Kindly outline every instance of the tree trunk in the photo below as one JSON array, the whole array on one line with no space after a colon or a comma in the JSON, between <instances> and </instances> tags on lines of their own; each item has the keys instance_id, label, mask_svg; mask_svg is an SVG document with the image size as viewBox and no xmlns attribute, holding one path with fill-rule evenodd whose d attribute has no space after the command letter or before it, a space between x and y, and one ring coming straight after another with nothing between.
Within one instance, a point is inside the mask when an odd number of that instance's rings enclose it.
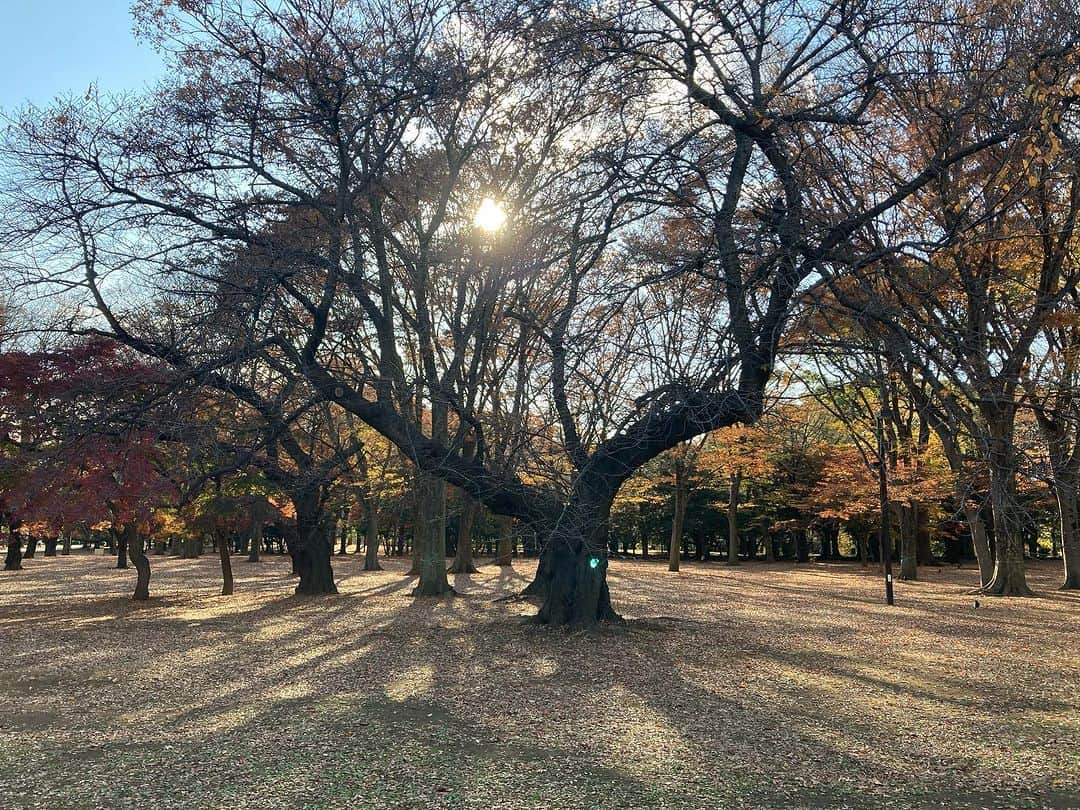
<instances>
[{"instance_id":1,"label":"tree trunk","mask_svg":"<svg viewBox=\"0 0 1080 810\"><path fill-rule=\"evenodd\" d=\"M776 558L775 547L772 535L767 530L764 536L764 543L766 555L766 562L776 562Z\"/></svg>"},{"instance_id":2,"label":"tree trunk","mask_svg":"<svg viewBox=\"0 0 1080 810\"><path fill-rule=\"evenodd\" d=\"M247 562L254 563L260 562L260 557L263 540L263 531L264 529L262 521L255 519L252 524L250 530Z\"/></svg>"},{"instance_id":3,"label":"tree trunk","mask_svg":"<svg viewBox=\"0 0 1080 810\"><path fill-rule=\"evenodd\" d=\"M737 518L737 514L740 492L742 474L740 470L729 478L729 497L727 509L728 533L728 544L727 565L739 565L739 544Z\"/></svg>"},{"instance_id":4,"label":"tree trunk","mask_svg":"<svg viewBox=\"0 0 1080 810\"><path fill-rule=\"evenodd\" d=\"M676 460L675 467L675 477L673 518L669 550L669 571L676 572L680 570L680 563L682 547L683 529L688 498L687 484L685 467L681 460Z\"/></svg>"},{"instance_id":5,"label":"tree trunk","mask_svg":"<svg viewBox=\"0 0 1080 810\"><path fill-rule=\"evenodd\" d=\"M982 590L988 595L1003 596L1030 596L1031 591L1026 582L1023 545L1023 534L1019 507L1016 501L1016 468L1015 451L1012 445L1011 415L1006 425L995 425L989 454L990 488L996 552L992 577Z\"/></svg>"},{"instance_id":6,"label":"tree trunk","mask_svg":"<svg viewBox=\"0 0 1080 810\"><path fill-rule=\"evenodd\" d=\"M420 489L418 501L416 536L414 541L418 548L417 559L419 571L419 581L412 594L417 597L442 596L453 592L447 578L445 532L445 500L446 482L422 472L419 477Z\"/></svg>"},{"instance_id":7,"label":"tree trunk","mask_svg":"<svg viewBox=\"0 0 1080 810\"><path fill-rule=\"evenodd\" d=\"M1076 590L1080 588L1080 504L1078 504L1078 495L1077 482L1072 480L1057 478L1055 482L1055 495L1059 510L1062 552L1064 567L1064 580L1060 589Z\"/></svg>"},{"instance_id":8,"label":"tree trunk","mask_svg":"<svg viewBox=\"0 0 1080 810\"><path fill-rule=\"evenodd\" d=\"M203 542L202 537L193 535L185 539L183 552L181 556L185 559L196 559L200 556Z\"/></svg>"},{"instance_id":9,"label":"tree trunk","mask_svg":"<svg viewBox=\"0 0 1080 810\"><path fill-rule=\"evenodd\" d=\"M4 570L9 571L22 569L22 544L21 535L18 529L9 529L9 534L5 561Z\"/></svg>"},{"instance_id":10,"label":"tree trunk","mask_svg":"<svg viewBox=\"0 0 1080 810\"><path fill-rule=\"evenodd\" d=\"M809 562L809 544L807 536L807 531L804 529L796 529L794 533L795 549L795 556L796 562L802 563Z\"/></svg>"},{"instance_id":11,"label":"tree trunk","mask_svg":"<svg viewBox=\"0 0 1080 810\"><path fill-rule=\"evenodd\" d=\"M121 541L124 547L130 554L132 562L137 572L136 584L132 599L136 601L147 601L149 597L149 584L151 576L151 568L149 560L144 551L143 540L139 534L136 525L132 522L123 527Z\"/></svg>"},{"instance_id":12,"label":"tree trunk","mask_svg":"<svg viewBox=\"0 0 1080 810\"><path fill-rule=\"evenodd\" d=\"M221 596L232 595L234 591L234 585L232 568L231 563L231 553L230 544L226 538L219 535L217 541L217 545L221 568L223 582Z\"/></svg>"},{"instance_id":13,"label":"tree trunk","mask_svg":"<svg viewBox=\"0 0 1080 810\"><path fill-rule=\"evenodd\" d=\"M459 523L457 546L455 557L449 572L457 574L474 573L478 570L474 564L473 557L473 530L476 518L480 508L478 503L466 493L462 492L463 507Z\"/></svg>"},{"instance_id":14,"label":"tree trunk","mask_svg":"<svg viewBox=\"0 0 1080 810\"><path fill-rule=\"evenodd\" d=\"M61 549L61 556L66 556L70 555L72 538L70 532L66 532L63 536L63 539Z\"/></svg>"},{"instance_id":15,"label":"tree trunk","mask_svg":"<svg viewBox=\"0 0 1080 810\"><path fill-rule=\"evenodd\" d=\"M965 504L963 510L968 524L973 546L980 571L980 586L987 586L993 577L994 565L985 523L982 518L979 507Z\"/></svg>"},{"instance_id":16,"label":"tree trunk","mask_svg":"<svg viewBox=\"0 0 1080 810\"><path fill-rule=\"evenodd\" d=\"M513 518L505 516L499 516L497 520L499 531L496 553L495 564L499 566L508 566L512 565L512 551L511 542L513 527ZM542 552L540 565L543 566L545 556ZM537 576L540 576L539 569Z\"/></svg>"},{"instance_id":17,"label":"tree trunk","mask_svg":"<svg viewBox=\"0 0 1080 810\"><path fill-rule=\"evenodd\" d=\"M929 510L925 505L919 504L916 513L916 534L917 562L921 565L937 565L931 546L930 516Z\"/></svg>"},{"instance_id":18,"label":"tree trunk","mask_svg":"<svg viewBox=\"0 0 1080 810\"><path fill-rule=\"evenodd\" d=\"M916 511L920 508L916 503L898 504L899 521L901 541L899 580L917 580L918 576L917 567L918 548L917 543L917 520Z\"/></svg>"},{"instance_id":19,"label":"tree trunk","mask_svg":"<svg viewBox=\"0 0 1080 810\"><path fill-rule=\"evenodd\" d=\"M332 552L331 540L328 536L327 527L322 517L318 493L306 491L293 496L296 513L297 536L294 560L299 579L295 593L309 595L338 594L334 580L331 562Z\"/></svg>"},{"instance_id":20,"label":"tree trunk","mask_svg":"<svg viewBox=\"0 0 1080 810\"><path fill-rule=\"evenodd\" d=\"M24 554L24 559L32 559L36 556L36 552L38 541L36 535L29 535L27 538Z\"/></svg>"},{"instance_id":21,"label":"tree trunk","mask_svg":"<svg viewBox=\"0 0 1080 810\"><path fill-rule=\"evenodd\" d=\"M369 497L365 504L365 536L366 552L364 566L364 571L378 571L382 569L378 559L379 544L378 521L378 512L373 499Z\"/></svg>"},{"instance_id":22,"label":"tree trunk","mask_svg":"<svg viewBox=\"0 0 1080 810\"><path fill-rule=\"evenodd\" d=\"M535 619L537 623L561 625L589 625L606 620L618 620L618 616L612 608L606 577L608 566L605 541L610 500L600 505L588 501L568 504L559 517L548 541L549 561L545 599Z\"/></svg>"},{"instance_id":23,"label":"tree trunk","mask_svg":"<svg viewBox=\"0 0 1080 810\"><path fill-rule=\"evenodd\" d=\"M45 539L44 546L44 557L55 557L57 554L57 548L59 541L59 537L55 536L50 536Z\"/></svg>"},{"instance_id":24,"label":"tree trunk","mask_svg":"<svg viewBox=\"0 0 1080 810\"><path fill-rule=\"evenodd\" d=\"M116 569L128 569L128 554L129 552L127 538L123 532L114 535L116 540L117 558Z\"/></svg>"}]
</instances>

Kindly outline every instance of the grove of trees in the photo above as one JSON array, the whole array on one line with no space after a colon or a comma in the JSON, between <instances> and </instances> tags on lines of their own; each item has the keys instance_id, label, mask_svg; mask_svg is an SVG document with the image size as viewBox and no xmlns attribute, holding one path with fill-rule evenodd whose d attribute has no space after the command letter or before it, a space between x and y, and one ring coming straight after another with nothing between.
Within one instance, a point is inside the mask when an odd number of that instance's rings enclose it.
<instances>
[{"instance_id":1,"label":"grove of trees","mask_svg":"<svg viewBox=\"0 0 1080 810\"><path fill-rule=\"evenodd\" d=\"M140 32L166 56L168 75L143 93L114 97L91 91L11 113L0 142L0 272L10 288L0 303L0 511L12 570L37 540L109 544L137 567L136 599L148 596L152 553L199 554L208 535L221 553L224 593L232 592L231 546L257 562L268 548L289 551L301 594L335 594L333 557L352 546L374 570L381 554L411 554L418 598L452 593L448 572L470 573L484 552L509 565L515 550L540 557L532 594L542 623L582 625L618 617L606 575L613 555L665 555L673 572L687 556L721 561L898 558L901 578L917 578L920 566L977 559L982 593L1026 596L1025 558L1060 556L1064 588L1080 588L1080 235L1080 12L1055 0L775 0L462 3L433 0L143 0L134 8ZM891 542L879 546L878 465L887 470Z\"/></svg>"}]
</instances>

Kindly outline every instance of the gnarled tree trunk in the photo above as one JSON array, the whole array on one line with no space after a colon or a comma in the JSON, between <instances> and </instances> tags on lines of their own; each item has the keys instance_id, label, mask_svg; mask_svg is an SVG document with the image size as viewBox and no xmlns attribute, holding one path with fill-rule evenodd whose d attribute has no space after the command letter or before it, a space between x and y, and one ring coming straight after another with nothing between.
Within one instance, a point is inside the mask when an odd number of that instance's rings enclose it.
<instances>
[{"instance_id":1,"label":"gnarled tree trunk","mask_svg":"<svg viewBox=\"0 0 1080 810\"><path fill-rule=\"evenodd\" d=\"M609 514L614 492L591 492L583 487L561 512L552 529L545 547L546 565L543 556L534 581L534 593L543 593L544 601L535 619L537 623L564 625L588 625L600 621L619 619L611 604L606 577L608 566L606 540Z\"/></svg>"}]
</instances>

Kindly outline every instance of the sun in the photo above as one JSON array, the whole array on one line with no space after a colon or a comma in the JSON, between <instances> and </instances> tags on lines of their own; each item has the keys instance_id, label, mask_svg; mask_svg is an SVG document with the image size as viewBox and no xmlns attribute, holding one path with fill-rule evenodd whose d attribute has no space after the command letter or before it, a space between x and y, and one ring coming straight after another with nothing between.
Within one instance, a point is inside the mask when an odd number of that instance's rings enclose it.
<instances>
[{"instance_id":1,"label":"sun","mask_svg":"<svg viewBox=\"0 0 1080 810\"><path fill-rule=\"evenodd\" d=\"M499 203L490 197L486 197L481 201L474 218L474 224L482 230L493 233L501 229L507 220L507 215Z\"/></svg>"}]
</instances>

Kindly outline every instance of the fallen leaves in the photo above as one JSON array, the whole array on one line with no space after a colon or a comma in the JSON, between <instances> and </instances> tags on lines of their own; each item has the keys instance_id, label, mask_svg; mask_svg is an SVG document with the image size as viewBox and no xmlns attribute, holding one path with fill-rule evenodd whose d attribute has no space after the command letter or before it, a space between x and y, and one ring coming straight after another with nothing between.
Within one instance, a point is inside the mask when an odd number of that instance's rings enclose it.
<instances>
[{"instance_id":1,"label":"fallen leaves","mask_svg":"<svg viewBox=\"0 0 1080 810\"><path fill-rule=\"evenodd\" d=\"M361 572L362 559L334 558L341 596L319 599L296 597L282 557L237 568L237 596L220 598L217 561L154 557L154 601L138 607L126 600L131 579L104 558L76 556L30 562L25 571L0 577L0 652L6 683L0 702L0 806L176 807L547 808L873 807L893 802L906 806L1066 807L1080 804L1080 663L1075 646L1080 599L1052 591L1058 566L1032 565L1030 576L1044 595L1034 600L988 600L975 612L966 593L977 573L947 569L925 581L897 584L897 608L883 606L877 573L851 565L685 565L677 575L657 563L614 561L610 573L613 596L628 624L577 634L525 624L534 608L525 602L494 602L522 583L491 565L454 581L459 599L413 601L399 560L384 561L385 572ZM531 564L517 561L517 573L531 574Z\"/></svg>"}]
</instances>

